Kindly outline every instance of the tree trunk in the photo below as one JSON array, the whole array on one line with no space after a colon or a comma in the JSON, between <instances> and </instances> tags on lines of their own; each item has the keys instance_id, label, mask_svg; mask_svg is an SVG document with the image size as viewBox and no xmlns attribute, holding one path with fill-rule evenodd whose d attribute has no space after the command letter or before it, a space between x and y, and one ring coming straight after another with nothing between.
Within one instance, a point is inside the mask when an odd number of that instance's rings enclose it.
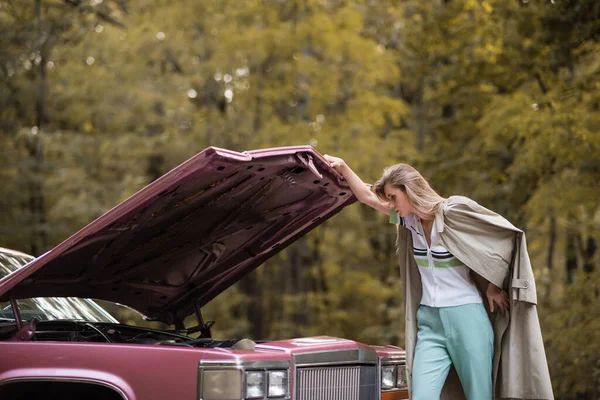
<instances>
[{"instance_id":1,"label":"tree trunk","mask_svg":"<svg viewBox=\"0 0 600 400\"><path fill-rule=\"evenodd\" d=\"M425 135L425 122L426 115L424 102L425 78L422 74L419 81L419 86L418 93L416 101L416 122L417 144L417 149L419 153L422 153L424 149Z\"/></svg>"},{"instance_id":2,"label":"tree trunk","mask_svg":"<svg viewBox=\"0 0 600 400\"><path fill-rule=\"evenodd\" d=\"M547 259L546 264L549 270L552 271L553 267L554 253L556 241L556 219L554 215L551 214L549 224L549 241L547 255ZM545 293L545 298L546 300L550 298L551 290L551 282L546 284Z\"/></svg>"},{"instance_id":3,"label":"tree trunk","mask_svg":"<svg viewBox=\"0 0 600 400\"><path fill-rule=\"evenodd\" d=\"M28 148L30 156L32 160L32 168L30 178L29 191L30 199L29 203L32 221L34 228L30 244L30 251L33 255L37 255L46 250L48 243L46 227L45 202L42 181L43 181L42 174L44 158L44 146L43 138L44 124L46 119L47 81L46 60L47 60L45 43L43 41L40 50L41 59L39 66L39 84L36 102L35 124L37 131ZM41 0L36 0L36 9L38 28L41 40L42 33L41 22Z\"/></svg>"},{"instance_id":4,"label":"tree trunk","mask_svg":"<svg viewBox=\"0 0 600 400\"><path fill-rule=\"evenodd\" d=\"M573 232L568 232L566 242L566 252L565 250L566 258L566 283L570 285L573 281L574 273L577 269L577 261L576 240L576 236Z\"/></svg>"},{"instance_id":5,"label":"tree trunk","mask_svg":"<svg viewBox=\"0 0 600 400\"><path fill-rule=\"evenodd\" d=\"M582 235L577 235L577 238L581 255L583 260L583 268L584 272L588 273L592 273L594 270L594 256L596 252L596 243L593 237L590 236L587 241L583 240Z\"/></svg>"},{"instance_id":6,"label":"tree trunk","mask_svg":"<svg viewBox=\"0 0 600 400\"><path fill-rule=\"evenodd\" d=\"M261 308L260 299L261 294L259 290L257 290L258 286L258 278L257 273L259 272L255 270L240 281L240 288L244 294L248 297L248 301L246 309L246 317L249 323L249 332L251 339L258 340L264 339L265 333L263 326L263 311Z\"/></svg>"}]
</instances>

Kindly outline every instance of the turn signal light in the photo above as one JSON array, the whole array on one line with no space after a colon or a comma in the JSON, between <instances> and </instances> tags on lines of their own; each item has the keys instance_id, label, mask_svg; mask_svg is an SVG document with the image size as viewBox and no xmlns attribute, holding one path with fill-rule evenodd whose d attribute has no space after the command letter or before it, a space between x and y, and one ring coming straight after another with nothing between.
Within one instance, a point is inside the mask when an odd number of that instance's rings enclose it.
<instances>
[{"instance_id":1,"label":"turn signal light","mask_svg":"<svg viewBox=\"0 0 600 400\"><path fill-rule=\"evenodd\" d=\"M382 392L381 395L381 400L398 400L407 399L409 398L407 390L395 390L397 391L392 391Z\"/></svg>"}]
</instances>

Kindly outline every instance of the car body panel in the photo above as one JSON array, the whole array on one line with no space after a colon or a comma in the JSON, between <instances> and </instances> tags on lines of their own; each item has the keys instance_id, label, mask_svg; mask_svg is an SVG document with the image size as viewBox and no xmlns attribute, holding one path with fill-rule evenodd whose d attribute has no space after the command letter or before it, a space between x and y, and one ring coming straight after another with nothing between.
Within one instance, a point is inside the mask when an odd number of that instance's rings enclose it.
<instances>
[{"instance_id":1,"label":"car body panel","mask_svg":"<svg viewBox=\"0 0 600 400\"><path fill-rule=\"evenodd\" d=\"M187 316L195 305L201 306L289 244L356 200L342 179L315 150L308 146L300 146L238 153L216 148L207 149L126 200L48 252L0 280L0 300L28 298L46 296L95 298L121 303L153 318L169 323ZM18 324L5 321L0 325L4 339L0 341L0 389L16 382L50 381L94 383L112 388L126 400L157 399L198 399L203 383L201 377L205 369L223 365L250 369L269 364L289 366L289 399L296 400L296 377L307 368L380 368L383 362L404 363L405 352L396 346L370 346L346 339L322 336L255 343L245 350L228 347L191 347L174 345L167 340L158 340L153 344L111 342L103 333L106 342L81 341L67 331L67 340L55 341L36 334L36 322L33 318L23 328L31 331L29 335L15 334ZM319 384L326 390L338 390L340 383L323 378ZM92 330L105 326L119 331L123 325L84 323L80 324ZM379 390L379 375L370 374L369 390ZM405 389L386 394L392 400L408 395ZM342 384L364 386L360 378ZM37 323L38 330L47 321Z\"/></svg>"},{"instance_id":2,"label":"car body panel","mask_svg":"<svg viewBox=\"0 0 600 400\"><path fill-rule=\"evenodd\" d=\"M208 148L135 194L30 264L0 281L0 299L6 300L9 293L16 298L47 296L90 297L127 305L154 320L172 323L192 313L196 302L200 307L298 238L356 200L346 183L311 146L299 146L238 153L218 148Z\"/></svg>"},{"instance_id":3,"label":"car body panel","mask_svg":"<svg viewBox=\"0 0 600 400\"><path fill-rule=\"evenodd\" d=\"M229 362L240 365L245 361L270 361L289 360L292 371L290 375L291 388L294 388L294 357L300 354L333 354L341 351L359 349L375 351L380 358L394 354L399 357L405 355L401 349L393 347L373 347L349 340L329 337L316 337L263 343L257 346L256 350L207 349L197 348L176 348L165 346L92 343L0 342L0 354L4 354L0 361L0 385L19 380L34 380L47 379L95 382L114 387L126 395L128 400L164 398L194 399L196 395L196 384L199 362Z\"/></svg>"}]
</instances>

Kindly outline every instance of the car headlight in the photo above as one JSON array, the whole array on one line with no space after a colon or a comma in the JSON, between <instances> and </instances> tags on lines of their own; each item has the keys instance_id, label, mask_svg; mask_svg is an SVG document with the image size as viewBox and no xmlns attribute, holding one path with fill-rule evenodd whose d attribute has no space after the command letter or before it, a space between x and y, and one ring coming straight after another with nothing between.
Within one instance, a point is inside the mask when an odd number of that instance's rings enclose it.
<instances>
[{"instance_id":1,"label":"car headlight","mask_svg":"<svg viewBox=\"0 0 600 400\"><path fill-rule=\"evenodd\" d=\"M381 370L381 389L385 390L394 389L396 382L396 367L392 365L393 366L383 366Z\"/></svg>"},{"instance_id":2,"label":"car headlight","mask_svg":"<svg viewBox=\"0 0 600 400\"><path fill-rule=\"evenodd\" d=\"M197 400L263 400L289 399L289 372L290 364L289 360L248 360L240 362L236 360L199 360Z\"/></svg>"},{"instance_id":3,"label":"car headlight","mask_svg":"<svg viewBox=\"0 0 600 400\"><path fill-rule=\"evenodd\" d=\"M202 386L202 400L219 400L242 399L242 374L241 370L205 370L202 374L203 385Z\"/></svg>"},{"instance_id":4,"label":"car headlight","mask_svg":"<svg viewBox=\"0 0 600 400\"><path fill-rule=\"evenodd\" d=\"M407 387L406 369L406 365L399 365L397 368L397 379L396 386L401 389L403 389Z\"/></svg>"},{"instance_id":5,"label":"car headlight","mask_svg":"<svg viewBox=\"0 0 600 400\"><path fill-rule=\"evenodd\" d=\"M248 371L245 373L246 379L246 384L245 382L246 389L245 394L247 399L261 399L265 397L265 371Z\"/></svg>"},{"instance_id":6,"label":"car headlight","mask_svg":"<svg viewBox=\"0 0 600 400\"><path fill-rule=\"evenodd\" d=\"M288 394L288 371L268 371L268 398L277 398L286 397Z\"/></svg>"}]
</instances>

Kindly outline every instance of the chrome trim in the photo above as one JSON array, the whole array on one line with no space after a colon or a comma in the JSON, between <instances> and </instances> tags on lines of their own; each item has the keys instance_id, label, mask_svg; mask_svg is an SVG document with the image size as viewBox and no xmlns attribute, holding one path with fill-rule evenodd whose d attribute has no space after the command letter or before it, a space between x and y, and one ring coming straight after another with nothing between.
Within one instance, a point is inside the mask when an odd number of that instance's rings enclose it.
<instances>
[{"instance_id":1,"label":"chrome trim","mask_svg":"<svg viewBox=\"0 0 600 400\"><path fill-rule=\"evenodd\" d=\"M293 354L293 360L295 367L320 366L358 365L363 364L374 365L378 365L378 356L375 350L361 348L355 349L313 352L309 353Z\"/></svg>"},{"instance_id":2,"label":"chrome trim","mask_svg":"<svg viewBox=\"0 0 600 400\"><path fill-rule=\"evenodd\" d=\"M277 369L281 370L290 368L290 360L243 360L234 359L230 360L199 360L199 367L211 368L216 367L226 368L228 367L239 366L248 369Z\"/></svg>"},{"instance_id":3,"label":"chrome trim","mask_svg":"<svg viewBox=\"0 0 600 400\"><path fill-rule=\"evenodd\" d=\"M381 393L397 391L407 390L407 387L400 388L396 387L389 389L381 389L382 367L392 365L397 366L406 366L406 356L395 355L393 356L384 356L379 358L378 367L378 381L379 399L381 400ZM396 372L397 374L397 367Z\"/></svg>"},{"instance_id":4,"label":"chrome trim","mask_svg":"<svg viewBox=\"0 0 600 400\"><path fill-rule=\"evenodd\" d=\"M376 379L378 379L379 359L376 350L369 348L352 348L354 349L334 350L327 350L295 354L292 355L294 380L294 395L298 397L298 377L299 371L306 368L317 367L331 368L351 366L370 366L376 368ZM380 396L379 391L375 398ZM377 382L377 389L379 384Z\"/></svg>"},{"instance_id":5,"label":"chrome trim","mask_svg":"<svg viewBox=\"0 0 600 400\"><path fill-rule=\"evenodd\" d=\"M406 357L404 356L386 356L380 358L380 365L403 364L407 363L406 362Z\"/></svg>"},{"instance_id":6,"label":"chrome trim","mask_svg":"<svg viewBox=\"0 0 600 400\"><path fill-rule=\"evenodd\" d=\"M59 378L41 377L31 378L10 378L6 380L0 382L0 386L11 383L18 382L37 382L39 381L52 382L56 381L61 382L80 383L93 384L103 386L113 390L121 396L123 400L128 400L128 398L123 391L118 387L110 383L106 382L102 382L91 379L85 378Z\"/></svg>"},{"instance_id":7,"label":"chrome trim","mask_svg":"<svg viewBox=\"0 0 600 400\"><path fill-rule=\"evenodd\" d=\"M283 400L291 400L291 383L290 360L246 360L232 359L230 360L199 360L197 383L197 394L196 398L199 400L205 400L202 398L203 378L203 370L239 370L241 373L241 389L240 400L245 399L246 379L245 371L261 371L265 372L265 393L267 396L261 399L252 399L255 400L268 400L272 399ZM283 397L274 397L268 398L268 371L279 371L284 370L288 372L287 396Z\"/></svg>"},{"instance_id":8,"label":"chrome trim","mask_svg":"<svg viewBox=\"0 0 600 400\"><path fill-rule=\"evenodd\" d=\"M377 383L378 399L381 400L382 389L381 389L382 369L382 359L387 357L380 357L378 358L377 371Z\"/></svg>"},{"instance_id":9,"label":"chrome trim","mask_svg":"<svg viewBox=\"0 0 600 400\"><path fill-rule=\"evenodd\" d=\"M399 372L399 367L405 367L405 363L395 363L393 364L387 364L379 366L379 378L378 376L379 382L378 381L379 392L382 393L391 392L400 390L400 391L404 390L408 390L408 386L403 386L401 387L397 386L397 376ZM394 375L394 387L393 387L389 389L384 389L381 387L382 367L384 367L385 366L395 366L394 370L395 374ZM380 398L381 400L381 395Z\"/></svg>"},{"instance_id":10,"label":"chrome trim","mask_svg":"<svg viewBox=\"0 0 600 400\"><path fill-rule=\"evenodd\" d=\"M298 368L296 374L295 396L299 400L377 400L380 396L377 383L377 365L363 365L322 366Z\"/></svg>"}]
</instances>

